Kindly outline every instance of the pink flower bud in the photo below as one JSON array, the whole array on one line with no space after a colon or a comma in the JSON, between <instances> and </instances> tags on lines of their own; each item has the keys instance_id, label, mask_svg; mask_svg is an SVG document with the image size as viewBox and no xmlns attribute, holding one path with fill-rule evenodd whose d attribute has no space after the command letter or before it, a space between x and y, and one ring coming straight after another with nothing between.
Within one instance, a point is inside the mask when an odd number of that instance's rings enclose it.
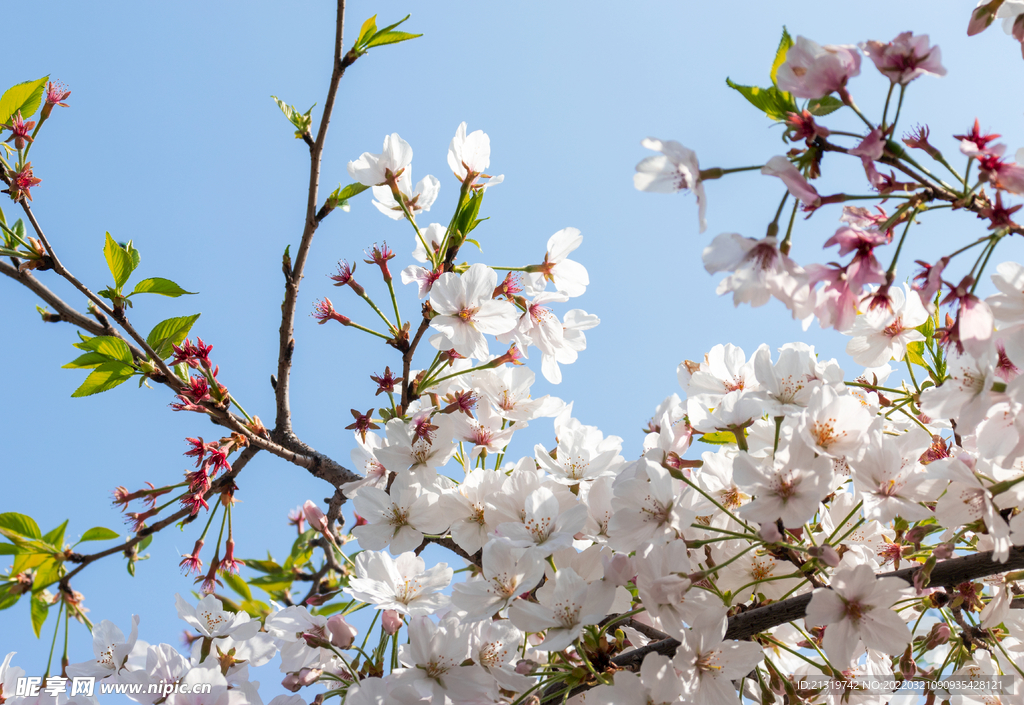
<instances>
[{"instance_id":1,"label":"pink flower bud","mask_svg":"<svg viewBox=\"0 0 1024 705\"><path fill-rule=\"evenodd\" d=\"M622 586L631 581L636 573L633 567L632 562L629 556L620 553L612 556L602 556L602 560L604 567L604 578L617 586Z\"/></svg>"},{"instance_id":2,"label":"pink flower bud","mask_svg":"<svg viewBox=\"0 0 1024 705\"><path fill-rule=\"evenodd\" d=\"M288 673L281 683L282 687L283 687L291 692L297 692L302 687L299 682L298 675L294 673Z\"/></svg>"},{"instance_id":3,"label":"pink flower bud","mask_svg":"<svg viewBox=\"0 0 1024 705\"><path fill-rule=\"evenodd\" d=\"M767 523L762 525L759 531L759 536L768 543L775 543L781 541L783 537L774 523Z\"/></svg>"},{"instance_id":4,"label":"pink flower bud","mask_svg":"<svg viewBox=\"0 0 1024 705\"><path fill-rule=\"evenodd\" d=\"M323 673L322 669L302 668L298 674L298 682L301 687L311 685L317 681Z\"/></svg>"},{"instance_id":5,"label":"pink flower bud","mask_svg":"<svg viewBox=\"0 0 1024 705\"><path fill-rule=\"evenodd\" d=\"M343 649L347 649L351 647L357 634L357 630L347 623L342 615L333 615L326 621L331 634L331 643L336 647Z\"/></svg>"},{"instance_id":6,"label":"pink flower bud","mask_svg":"<svg viewBox=\"0 0 1024 705\"><path fill-rule=\"evenodd\" d=\"M830 567L835 567L839 565L840 561L840 557L833 547L826 545L824 545L810 550L809 554L817 558Z\"/></svg>"},{"instance_id":7,"label":"pink flower bud","mask_svg":"<svg viewBox=\"0 0 1024 705\"><path fill-rule=\"evenodd\" d=\"M327 518L317 505L308 499L304 504L302 508L307 521L311 527L323 534L333 541L333 537L328 529L328 525Z\"/></svg>"},{"instance_id":8,"label":"pink flower bud","mask_svg":"<svg viewBox=\"0 0 1024 705\"><path fill-rule=\"evenodd\" d=\"M950 628L945 624L935 624L927 637L925 650L931 650L948 642L951 634Z\"/></svg>"},{"instance_id":9,"label":"pink flower bud","mask_svg":"<svg viewBox=\"0 0 1024 705\"><path fill-rule=\"evenodd\" d=\"M390 635L394 635L399 631L403 624L402 616L395 610L388 609L383 611L381 622L383 630Z\"/></svg>"},{"instance_id":10,"label":"pink flower bud","mask_svg":"<svg viewBox=\"0 0 1024 705\"><path fill-rule=\"evenodd\" d=\"M933 551L933 555L940 560L944 560L953 557L953 545L949 543L943 543L936 546Z\"/></svg>"},{"instance_id":11,"label":"pink flower bud","mask_svg":"<svg viewBox=\"0 0 1024 705\"><path fill-rule=\"evenodd\" d=\"M516 663L515 672L520 675L529 675L536 669L539 664L537 662L527 659L521 659Z\"/></svg>"}]
</instances>

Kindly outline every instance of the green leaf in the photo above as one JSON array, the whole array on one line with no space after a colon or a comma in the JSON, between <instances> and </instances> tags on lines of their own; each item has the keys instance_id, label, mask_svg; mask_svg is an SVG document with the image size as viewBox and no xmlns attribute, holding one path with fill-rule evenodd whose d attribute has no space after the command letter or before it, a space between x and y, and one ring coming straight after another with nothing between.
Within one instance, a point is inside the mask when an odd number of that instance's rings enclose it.
<instances>
[{"instance_id":1,"label":"green leaf","mask_svg":"<svg viewBox=\"0 0 1024 705\"><path fill-rule=\"evenodd\" d=\"M65 530L69 520L65 520L62 524L49 532L42 537L43 541L53 546L58 550L63 550L63 545Z\"/></svg>"},{"instance_id":2,"label":"green leaf","mask_svg":"<svg viewBox=\"0 0 1024 705\"><path fill-rule=\"evenodd\" d=\"M735 444L736 440L735 435L729 431L717 431L719 432L706 433L698 437L698 440L706 443L718 445Z\"/></svg>"},{"instance_id":3,"label":"green leaf","mask_svg":"<svg viewBox=\"0 0 1024 705\"><path fill-rule=\"evenodd\" d=\"M130 349L126 343L119 338L108 336L97 336L73 345L79 349L97 353L110 360L118 361L127 364L131 364L132 358Z\"/></svg>"},{"instance_id":4,"label":"green leaf","mask_svg":"<svg viewBox=\"0 0 1024 705\"><path fill-rule=\"evenodd\" d=\"M258 587L269 593L284 590L290 587L293 581L293 576L289 573L280 573L261 576L248 582L250 585Z\"/></svg>"},{"instance_id":5,"label":"green leaf","mask_svg":"<svg viewBox=\"0 0 1024 705\"><path fill-rule=\"evenodd\" d=\"M223 572L221 576L225 583L233 590L247 600L252 600L252 595L249 587L243 579L233 573Z\"/></svg>"},{"instance_id":6,"label":"green leaf","mask_svg":"<svg viewBox=\"0 0 1024 705\"><path fill-rule=\"evenodd\" d=\"M390 32L381 32L377 34L368 41L365 46L367 49L372 47L398 43L423 36L422 34L413 34L405 32L398 32L392 31Z\"/></svg>"},{"instance_id":7,"label":"green leaf","mask_svg":"<svg viewBox=\"0 0 1024 705\"><path fill-rule=\"evenodd\" d=\"M924 345L923 341L914 341L908 344L906 350L907 348L906 356L909 362L923 367L927 367L927 364L923 356L924 350Z\"/></svg>"},{"instance_id":8,"label":"green leaf","mask_svg":"<svg viewBox=\"0 0 1024 705\"><path fill-rule=\"evenodd\" d=\"M408 14L399 21L375 31L372 37L375 37L385 33L387 33L399 26L409 19L412 15Z\"/></svg>"},{"instance_id":9,"label":"green leaf","mask_svg":"<svg viewBox=\"0 0 1024 705\"><path fill-rule=\"evenodd\" d=\"M314 614L321 616L329 616L342 610L348 606L348 602L338 602L317 607Z\"/></svg>"},{"instance_id":10,"label":"green leaf","mask_svg":"<svg viewBox=\"0 0 1024 705\"><path fill-rule=\"evenodd\" d=\"M0 99L0 123L8 123L15 114L20 111L23 119L28 120L38 109L49 77L45 76L35 81L29 81L18 84L7 90Z\"/></svg>"},{"instance_id":11,"label":"green leaf","mask_svg":"<svg viewBox=\"0 0 1024 705\"><path fill-rule=\"evenodd\" d=\"M137 268L141 260L141 254L133 245L133 241L129 240L125 247L125 249L131 259L133 272Z\"/></svg>"},{"instance_id":12,"label":"green leaf","mask_svg":"<svg viewBox=\"0 0 1024 705\"><path fill-rule=\"evenodd\" d=\"M116 539L121 535L117 532L104 527L93 527L86 531L79 540L79 543L89 541L100 541Z\"/></svg>"},{"instance_id":13,"label":"green leaf","mask_svg":"<svg viewBox=\"0 0 1024 705\"><path fill-rule=\"evenodd\" d=\"M0 589L0 610L8 609L19 601L21 594L11 594Z\"/></svg>"},{"instance_id":14,"label":"green leaf","mask_svg":"<svg viewBox=\"0 0 1024 705\"><path fill-rule=\"evenodd\" d=\"M62 369L84 369L93 368L109 360L108 357L97 352L87 352L74 360L62 366Z\"/></svg>"},{"instance_id":15,"label":"green leaf","mask_svg":"<svg viewBox=\"0 0 1024 705\"><path fill-rule=\"evenodd\" d=\"M0 529L6 529L18 535L34 539L41 539L42 535L38 526L31 517L21 514L9 512L0 514Z\"/></svg>"},{"instance_id":16,"label":"green leaf","mask_svg":"<svg viewBox=\"0 0 1024 705\"><path fill-rule=\"evenodd\" d=\"M42 627L47 617L49 605L43 598L37 595L33 595L31 602L31 620L34 633L38 639L40 636Z\"/></svg>"},{"instance_id":17,"label":"green leaf","mask_svg":"<svg viewBox=\"0 0 1024 705\"><path fill-rule=\"evenodd\" d=\"M830 95L817 99L810 100L807 105L807 109L813 116L824 116L830 114L843 107L844 103L840 100Z\"/></svg>"},{"instance_id":18,"label":"green leaf","mask_svg":"<svg viewBox=\"0 0 1024 705\"><path fill-rule=\"evenodd\" d=\"M328 200L333 202L334 207L339 207L341 203L370 188L360 183L351 183L344 187L340 186L328 197Z\"/></svg>"},{"instance_id":19,"label":"green leaf","mask_svg":"<svg viewBox=\"0 0 1024 705\"><path fill-rule=\"evenodd\" d=\"M114 279L116 288L119 292L130 276L134 268L133 258L128 251L116 242L108 232L105 239L104 253L108 267Z\"/></svg>"},{"instance_id":20,"label":"green leaf","mask_svg":"<svg viewBox=\"0 0 1024 705\"><path fill-rule=\"evenodd\" d=\"M727 77L726 82L728 86L736 90L752 104L774 120L779 121L783 120L789 112L796 112L796 106L790 93L781 91L774 86L766 88L760 88L756 86L744 86L736 84Z\"/></svg>"},{"instance_id":21,"label":"green leaf","mask_svg":"<svg viewBox=\"0 0 1024 705\"><path fill-rule=\"evenodd\" d=\"M310 129L312 120L311 116L311 112L315 104L308 110L304 113L300 113L291 105L286 104L275 96L271 96L272 98L282 111L287 119L297 128L295 134L296 138L302 138L304 134L308 133Z\"/></svg>"},{"instance_id":22,"label":"green leaf","mask_svg":"<svg viewBox=\"0 0 1024 705\"><path fill-rule=\"evenodd\" d=\"M131 294L148 293L157 294L174 298L184 295L192 295L198 292L188 292L172 281L164 278L149 278L141 281L136 284Z\"/></svg>"},{"instance_id":23,"label":"green leaf","mask_svg":"<svg viewBox=\"0 0 1024 705\"><path fill-rule=\"evenodd\" d=\"M358 47L362 46L362 43L367 40L377 32L375 20L377 15L376 14L364 22L357 38L354 46Z\"/></svg>"},{"instance_id":24,"label":"green leaf","mask_svg":"<svg viewBox=\"0 0 1024 705\"><path fill-rule=\"evenodd\" d=\"M161 359L165 359L173 353L172 345L178 345L187 337L192 326L201 314L198 313L190 316L170 318L159 323L152 329L147 337L147 342L156 352Z\"/></svg>"},{"instance_id":25,"label":"green leaf","mask_svg":"<svg viewBox=\"0 0 1024 705\"><path fill-rule=\"evenodd\" d=\"M779 45L771 68L770 75L773 85L777 85L777 73L779 68L786 60L789 49L794 43L785 26L784 26Z\"/></svg>"},{"instance_id":26,"label":"green leaf","mask_svg":"<svg viewBox=\"0 0 1024 705\"><path fill-rule=\"evenodd\" d=\"M4 543L0 543L0 555L15 555L18 551L17 547L11 544Z\"/></svg>"},{"instance_id":27,"label":"green leaf","mask_svg":"<svg viewBox=\"0 0 1024 705\"><path fill-rule=\"evenodd\" d=\"M37 568L34 575L32 589L33 594L39 592L60 580L65 572L63 566L62 561L52 556L46 558Z\"/></svg>"},{"instance_id":28,"label":"green leaf","mask_svg":"<svg viewBox=\"0 0 1024 705\"><path fill-rule=\"evenodd\" d=\"M88 396L107 391L123 383L132 376L134 369L131 365L116 361L109 361L95 368L88 376L82 384L71 396L75 398Z\"/></svg>"},{"instance_id":29,"label":"green leaf","mask_svg":"<svg viewBox=\"0 0 1024 705\"><path fill-rule=\"evenodd\" d=\"M282 571L281 566L271 559L266 560L246 559L244 561L246 567L251 568L264 573L277 573Z\"/></svg>"}]
</instances>

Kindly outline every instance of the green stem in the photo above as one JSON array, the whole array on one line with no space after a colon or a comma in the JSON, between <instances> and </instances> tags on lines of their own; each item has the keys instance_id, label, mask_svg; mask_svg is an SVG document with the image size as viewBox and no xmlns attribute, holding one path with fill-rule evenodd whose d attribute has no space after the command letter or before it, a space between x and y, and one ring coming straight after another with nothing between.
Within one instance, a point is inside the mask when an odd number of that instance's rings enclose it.
<instances>
[{"instance_id":1,"label":"green stem","mask_svg":"<svg viewBox=\"0 0 1024 705\"><path fill-rule=\"evenodd\" d=\"M783 255L788 255L791 247L791 238L793 227L795 220L795 216L799 206L799 202L797 199L794 204L789 221L786 234L782 242L779 247L780 251Z\"/></svg>"},{"instance_id":2,"label":"green stem","mask_svg":"<svg viewBox=\"0 0 1024 705\"><path fill-rule=\"evenodd\" d=\"M900 115L905 92L906 88L906 85L900 85L900 93L896 113L891 127L894 131L899 119Z\"/></svg>"},{"instance_id":3,"label":"green stem","mask_svg":"<svg viewBox=\"0 0 1024 705\"><path fill-rule=\"evenodd\" d=\"M368 296L364 291L358 295L363 298L385 323L389 329L394 333L397 333L398 329L393 325L387 317Z\"/></svg>"},{"instance_id":4,"label":"green stem","mask_svg":"<svg viewBox=\"0 0 1024 705\"><path fill-rule=\"evenodd\" d=\"M993 236L992 243L987 252L983 260L970 290L971 295L975 292L981 280L981 277L993 252L1005 233L1005 231L1001 231Z\"/></svg>"},{"instance_id":5,"label":"green stem","mask_svg":"<svg viewBox=\"0 0 1024 705\"><path fill-rule=\"evenodd\" d=\"M905 360L908 370L910 376L915 389L919 394L921 390L917 382L912 368L912 364L910 360L909 355L905 355Z\"/></svg>"},{"instance_id":6,"label":"green stem","mask_svg":"<svg viewBox=\"0 0 1024 705\"><path fill-rule=\"evenodd\" d=\"M47 665L44 677L44 681L49 674L52 661L52 658L60 625L60 618L65 606L63 600L61 600L53 636L49 653Z\"/></svg>"},{"instance_id":7,"label":"green stem","mask_svg":"<svg viewBox=\"0 0 1024 705\"><path fill-rule=\"evenodd\" d=\"M397 326L398 331L402 329L403 325L395 292L393 283L390 279L387 284L396 316Z\"/></svg>"},{"instance_id":8,"label":"green stem","mask_svg":"<svg viewBox=\"0 0 1024 705\"><path fill-rule=\"evenodd\" d=\"M352 327L357 329L388 341L394 339L391 337L350 321L347 325L347 327Z\"/></svg>"},{"instance_id":9,"label":"green stem","mask_svg":"<svg viewBox=\"0 0 1024 705\"><path fill-rule=\"evenodd\" d=\"M253 423L253 419L250 416L240 404L234 396L229 394L229 399L243 415L250 424Z\"/></svg>"},{"instance_id":10,"label":"green stem","mask_svg":"<svg viewBox=\"0 0 1024 705\"><path fill-rule=\"evenodd\" d=\"M891 98L896 83L891 83L888 91L884 106L882 119L881 123L884 131L885 127Z\"/></svg>"},{"instance_id":11,"label":"green stem","mask_svg":"<svg viewBox=\"0 0 1024 705\"><path fill-rule=\"evenodd\" d=\"M902 248L910 228L914 221L916 214L916 212L908 218L905 229L901 235L898 245L890 265L886 273L887 275L887 281L891 281L893 277Z\"/></svg>"},{"instance_id":12,"label":"green stem","mask_svg":"<svg viewBox=\"0 0 1024 705\"><path fill-rule=\"evenodd\" d=\"M874 391L881 391L898 394L906 394L908 390L903 390L855 382L845 382L845 385L853 387L862 388Z\"/></svg>"},{"instance_id":13,"label":"green stem","mask_svg":"<svg viewBox=\"0 0 1024 705\"><path fill-rule=\"evenodd\" d=\"M854 515L859 512L863 505L863 501L860 501L843 519L842 521L838 523L836 527L829 536L826 543L829 545L834 545L833 540L838 532L847 522L851 520Z\"/></svg>"}]
</instances>

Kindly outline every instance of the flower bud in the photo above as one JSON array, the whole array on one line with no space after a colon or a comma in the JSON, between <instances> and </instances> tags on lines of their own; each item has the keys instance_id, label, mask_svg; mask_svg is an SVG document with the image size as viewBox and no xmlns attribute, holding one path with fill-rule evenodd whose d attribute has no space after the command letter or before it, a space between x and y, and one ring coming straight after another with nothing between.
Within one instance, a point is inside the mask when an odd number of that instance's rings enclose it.
<instances>
[{"instance_id":1,"label":"flower bud","mask_svg":"<svg viewBox=\"0 0 1024 705\"><path fill-rule=\"evenodd\" d=\"M764 523L758 532L760 537L768 543L776 543L781 541L783 537L775 523Z\"/></svg>"},{"instance_id":2,"label":"flower bud","mask_svg":"<svg viewBox=\"0 0 1024 705\"><path fill-rule=\"evenodd\" d=\"M933 649L948 642L951 634L950 628L945 623L939 623L934 625L927 637L925 648L926 651Z\"/></svg>"},{"instance_id":3,"label":"flower bud","mask_svg":"<svg viewBox=\"0 0 1024 705\"><path fill-rule=\"evenodd\" d=\"M911 679L917 674L917 667L912 654L912 646L908 646L899 661L900 670L903 678L906 679Z\"/></svg>"},{"instance_id":4,"label":"flower bud","mask_svg":"<svg viewBox=\"0 0 1024 705\"><path fill-rule=\"evenodd\" d=\"M624 554L619 553L612 556L602 556L602 562L604 566L604 578L616 586L623 586L632 580L636 572L633 567L630 557Z\"/></svg>"},{"instance_id":5,"label":"flower bud","mask_svg":"<svg viewBox=\"0 0 1024 705\"><path fill-rule=\"evenodd\" d=\"M938 559L943 560L953 557L953 545L950 543L937 544L933 550L933 556Z\"/></svg>"},{"instance_id":6,"label":"flower bud","mask_svg":"<svg viewBox=\"0 0 1024 705\"><path fill-rule=\"evenodd\" d=\"M297 679L300 687L311 685L317 681L323 673L322 669L303 668L299 671Z\"/></svg>"},{"instance_id":7,"label":"flower bud","mask_svg":"<svg viewBox=\"0 0 1024 705\"><path fill-rule=\"evenodd\" d=\"M329 538L333 539L333 537L328 529L328 525L327 518L317 505L308 499L304 504L302 509L309 525L316 530Z\"/></svg>"},{"instance_id":8,"label":"flower bud","mask_svg":"<svg viewBox=\"0 0 1024 705\"><path fill-rule=\"evenodd\" d=\"M333 615L327 621L327 626L331 634L331 644L341 649L347 649L351 647L357 634L357 630L347 623L342 615Z\"/></svg>"},{"instance_id":9,"label":"flower bud","mask_svg":"<svg viewBox=\"0 0 1024 705\"><path fill-rule=\"evenodd\" d=\"M520 675L529 675L540 665L536 662L528 659L520 659L516 664L514 671Z\"/></svg>"},{"instance_id":10,"label":"flower bud","mask_svg":"<svg viewBox=\"0 0 1024 705\"><path fill-rule=\"evenodd\" d=\"M284 688L291 692L297 692L302 687L299 683L298 675L294 673L288 673L282 681L281 684Z\"/></svg>"},{"instance_id":11,"label":"flower bud","mask_svg":"<svg viewBox=\"0 0 1024 705\"><path fill-rule=\"evenodd\" d=\"M399 631L403 624L402 618L396 610L390 609L383 611L381 622L383 630L390 635L394 635Z\"/></svg>"},{"instance_id":12,"label":"flower bud","mask_svg":"<svg viewBox=\"0 0 1024 705\"><path fill-rule=\"evenodd\" d=\"M820 560L826 565L832 567L836 567L840 562L840 557L833 547L824 544L823 546L810 548L808 554Z\"/></svg>"}]
</instances>

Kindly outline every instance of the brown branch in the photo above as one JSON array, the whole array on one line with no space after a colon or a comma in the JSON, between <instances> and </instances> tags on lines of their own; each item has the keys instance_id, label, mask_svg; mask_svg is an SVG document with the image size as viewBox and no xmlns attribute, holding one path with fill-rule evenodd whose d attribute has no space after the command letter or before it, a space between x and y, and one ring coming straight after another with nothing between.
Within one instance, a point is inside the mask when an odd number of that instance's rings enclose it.
<instances>
[{"instance_id":1,"label":"brown branch","mask_svg":"<svg viewBox=\"0 0 1024 705\"><path fill-rule=\"evenodd\" d=\"M316 139L310 150L310 171L306 212L303 232L293 265L285 270L285 296L282 305L282 317L279 335L280 342L276 392L277 411L274 431L288 436L292 431L289 393L292 358L294 347L294 322L298 290L314 234L319 223L316 217L320 172L324 146L339 84L347 66L354 60L343 54L343 44L345 0L337 0L336 32L332 73L329 89Z\"/></svg>"},{"instance_id":2,"label":"brown branch","mask_svg":"<svg viewBox=\"0 0 1024 705\"><path fill-rule=\"evenodd\" d=\"M414 549L417 556L425 549L428 544L432 543L450 550L478 568L482 567L482 550L470 555L449 537L425 537L418 548Z\"/></svg>"},{"instance_id":3,"label":"brown branch","mask_svg":"<svg viewBox=\"0 0 1024 705\"><path fill-rule=\"evenodd\" d=\"M951 587L976 579L1024 568L1024 547L1013 547L1006 563L993 562L991 551L950 559L937 563L931 574L929 588ZM734 615L729 618L725 639L740 640L747 639L761 632L805 616L812 594L808 593ZM673 638L658 641L612 658L610 662L620 669L638 670L646 655L653 652L672 657L681 643ZM915 575L921 567L916 566L878 575L878 577L893 577L900 578L912 584ZM551 702L563 696L563 691L546 693L542 702ZM570 697L590 689L594 685L584 684L570 690Z\"/></svg>"},{"instance_id":4,"label":"brown branch","mask_svg":"<svg viewBox=\"0 0 1024 705\"><path fill-rule=\"evenodd\" d=\"M0 260L0 272L22 284L55 310L61 320L72 324L95 336L103 335L123 338L119 332L107 323L105 325L88 317L67 304L28 271L21 272L15 267ZM129 344L134 356L140 359L144 357L143 353Z\"/></svg>"},{"instance_id":5,"label":"brown branch","mask_svg":"<svg viewBox=\"0 0 1024 705\"><path fill-rule=\"evenodd\" d=\"M411 382L410 377L412 360L422 337L429 326L430 320L425 313L415 335L408 348L403 355L402 397L401 402L403 414L411 400L410 395Z\"/></svg>"}]
</instances>

